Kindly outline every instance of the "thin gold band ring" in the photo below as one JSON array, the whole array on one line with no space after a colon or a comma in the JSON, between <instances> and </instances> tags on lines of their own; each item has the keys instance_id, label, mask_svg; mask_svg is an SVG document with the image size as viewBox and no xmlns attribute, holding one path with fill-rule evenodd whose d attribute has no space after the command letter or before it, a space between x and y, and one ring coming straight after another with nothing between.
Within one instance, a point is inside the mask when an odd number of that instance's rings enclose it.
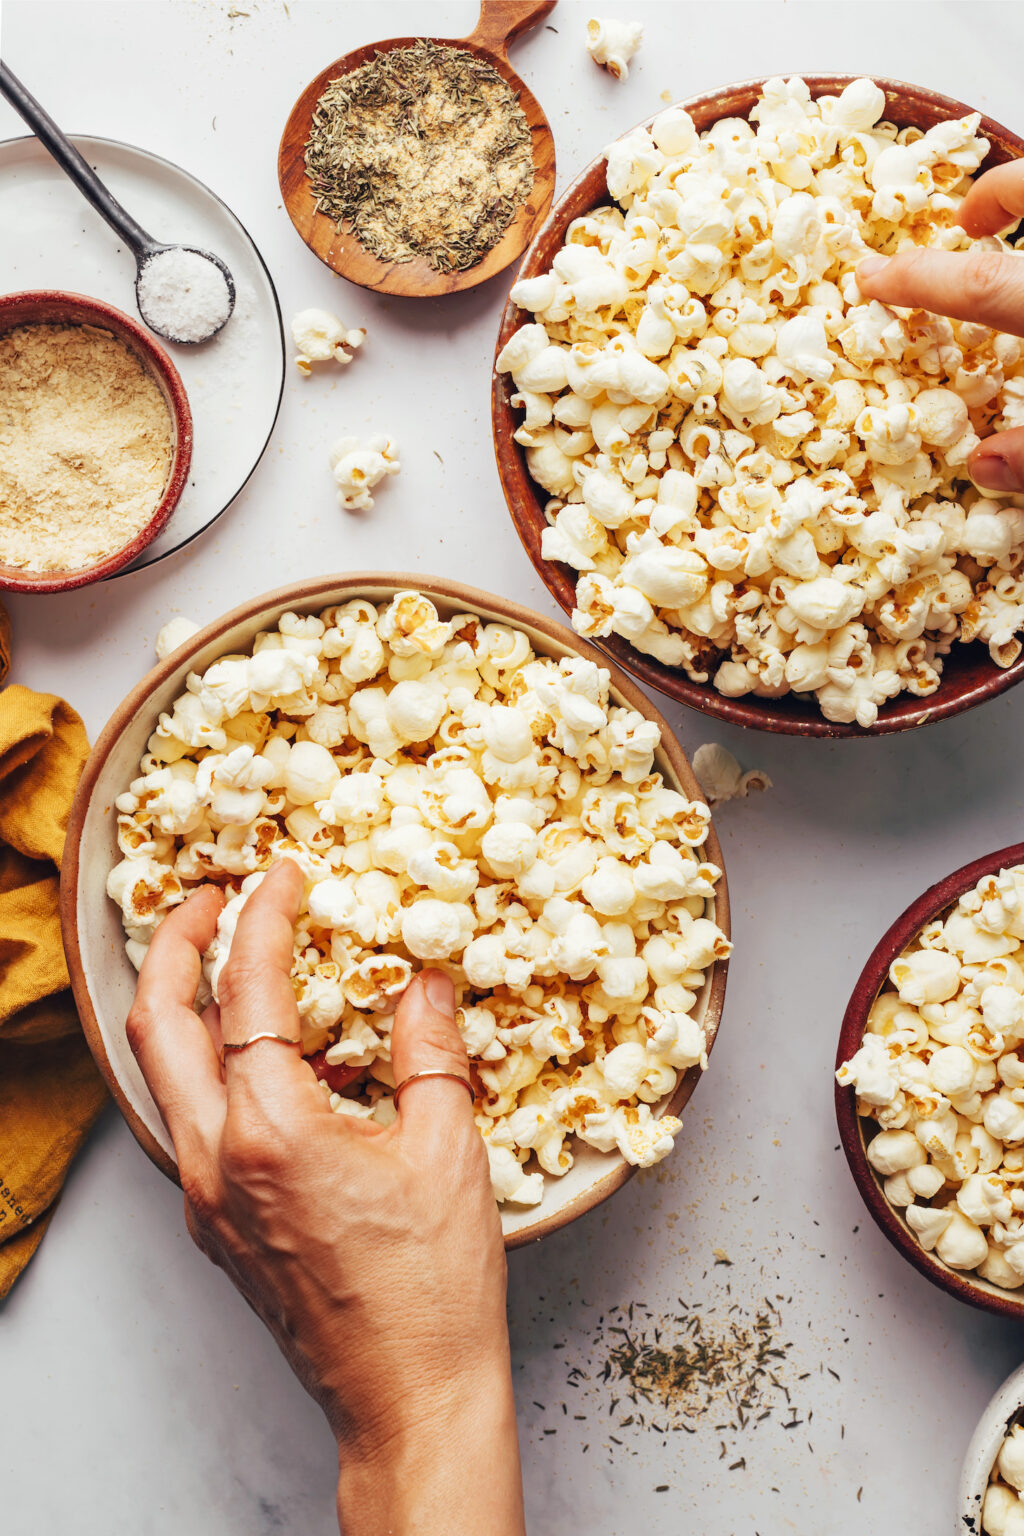
<instances>
[{"instance_id":1,"label":"thin gold band ring","mask_svg":"<svg viewBox=\"0 0 1024 1536\"><path fill-rule=\"evenodd\" d=\"M400 1096L409 1084L419 1079L435 1078L442 1079L447 1078L462 1084L470 1094L471 1099L475 1102L475 1091L469 1079L459 1073L436 1069L426 1069L411 1074L400 1082L394 1090L393 1101L397 1110Z\"/></svg>"},{"instance_id":2,"label":"thin gold band ring","mask_svg":"<svg viewBox=\"0 0 1024 1536\"><path fill-rule=\"evenodd\" d=\"M220 1053L220 1058L223 1065L228 1052L240 1052L246 1049L258 1041L269 1040L301 1048L301 1040L270 1031L261 1031L240 1042L227 1042L222 1045Z\"/></svg>"}]
</instances>

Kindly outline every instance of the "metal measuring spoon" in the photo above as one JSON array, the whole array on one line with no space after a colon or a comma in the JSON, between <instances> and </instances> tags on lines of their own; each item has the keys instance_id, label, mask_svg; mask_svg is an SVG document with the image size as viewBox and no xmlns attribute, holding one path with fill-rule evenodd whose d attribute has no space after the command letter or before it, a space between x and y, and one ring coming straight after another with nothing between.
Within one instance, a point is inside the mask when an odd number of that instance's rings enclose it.
<instances>
[{"instance_id":1,"label":"metal measuring spoon","mask_svg":"<svg viewBox=\"0 0 1024 1536\"><path fill-rule=\"evenodd\" d=\"M94 208L127 244L137 260L136 301L142 318L151 330L171 341L189 344L204 342L216 335L231 316L236 296L233 276L222 258L199 248L159 243L140 226L116 200L89 164L7 66L0 60L0 91ZM175 332L173 315L191 296L197 301L208 300L208 309L201 308Z\"/></svg>"}]
</instances>

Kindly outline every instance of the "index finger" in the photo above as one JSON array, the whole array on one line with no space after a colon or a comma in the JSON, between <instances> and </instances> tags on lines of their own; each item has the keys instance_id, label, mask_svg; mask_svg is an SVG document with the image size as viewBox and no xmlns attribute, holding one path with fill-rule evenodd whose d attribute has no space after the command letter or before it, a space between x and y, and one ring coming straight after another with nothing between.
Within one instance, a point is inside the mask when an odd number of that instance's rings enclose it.
<instances>
[{"instance_id":1,"label":"index finger","mask_svg":"<svg viewBox=\"0 0 1024 1536\"><path fill-rule=\"evenodd\" d=\"M888 258L873 256L860 263L855 278L862 295L899 308L921 308L935 313L974 322L1017 335L1024 335L1024 256L985 249L960 254L919 247Z\"/></svg>"},{"instance_id":2,"label":"index finger","mask_svg":"<svg viewBox=\"0 0 1024 1536\"><path fill-rule=\"evenodd\" d=\"M224 1092L217 1056L209 1032L192 1007L201 975L201 956L213 940L224 897L216 887L206 886L192 893L184 903L173 909L157 928L140 971L135 999L125 1024L128 1041L173 1140L180 1163L182 1146L198 1138L210 1145L224 1116Z\"/></svg>"},{"instance_id":3,"label":"index finger","mask_svg":"<svg viewBox=\"0 0 1024 1536\"><path fill-rule=\"evenodd\" d=\"M960 223L967 233L975 237L1004 233L1024 217L1024 160L1016 160L992 168L973 182L960 208Z\"/></svg>"}]
</instances>

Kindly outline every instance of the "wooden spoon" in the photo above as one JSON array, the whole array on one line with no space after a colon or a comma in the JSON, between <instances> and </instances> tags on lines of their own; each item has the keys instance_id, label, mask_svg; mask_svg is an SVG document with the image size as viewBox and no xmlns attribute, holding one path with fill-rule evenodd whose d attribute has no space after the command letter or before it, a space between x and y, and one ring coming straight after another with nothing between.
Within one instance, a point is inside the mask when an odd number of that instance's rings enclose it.
<instances>
[{"instance_id":1,"label":"wooden spoon","mask_svg":"<svg viewBox=\"0 0 1024 1536\"><path fill-rule=\"evenodd\" d=\"M521 255L551 206L555 177L555 150L550 126L536 99L508 63L507 47L514 38L537 25L554 8L555 0L483 0L476 29L467 39L429 39L470 52L488 63L517 93L532 136L534 183L531 194L505 233L477 265L462 271L439 273L422 257L401 263L380 261L364 248L346 225L340 231L332 219L318 211L303 160L316 105L329 83L372 59L376 53L411 46L421 38L398 37L357 48L328 66L304 89L287 120L279 148L278 175L286 209L298 233L314 253L338 274L359 285L385 293L404 296L436 296L470 289L500 272Z\"/></svg>"}]
</instances>

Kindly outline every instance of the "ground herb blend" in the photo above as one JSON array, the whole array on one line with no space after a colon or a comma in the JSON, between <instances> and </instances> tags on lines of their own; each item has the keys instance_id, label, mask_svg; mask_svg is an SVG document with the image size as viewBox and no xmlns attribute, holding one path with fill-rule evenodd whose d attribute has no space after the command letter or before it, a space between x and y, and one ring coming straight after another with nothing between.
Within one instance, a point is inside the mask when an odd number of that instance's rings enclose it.
<instances>
[{"instance_id":1,"label":"ground herb blend","mask_svg":"<svg viewBox=\"0 0 1024 1536\"><path fill-rule=\"evenodd\" d=\"M339 224L348 221L361 244L380 261L405 262L421 256L438 272L462 271L475 266L500 239L531 192L534 176L530 131L516 94L492 67L463 49L421 40L410 46L376 54L372 61L331 82L317 103L304 161L319 210Z\"/></svg>"}]
</instances>

